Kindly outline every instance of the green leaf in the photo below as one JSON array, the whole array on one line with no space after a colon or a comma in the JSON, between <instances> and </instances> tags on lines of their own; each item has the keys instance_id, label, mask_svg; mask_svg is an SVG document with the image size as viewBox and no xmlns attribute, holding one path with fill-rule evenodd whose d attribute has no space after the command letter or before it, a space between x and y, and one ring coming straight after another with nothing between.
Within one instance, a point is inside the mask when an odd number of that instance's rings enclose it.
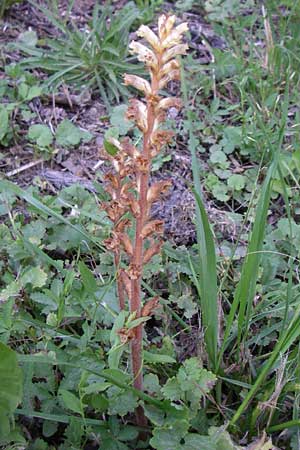
<instances>
[{"instance_id":1,"label":"green leaf","mask_svg":"<svg viewBox=\"0 0 300 450\"><path fill-rule=\"evenodd\" d=\"M60 389L59 391L59 395L62 399L65 406L72 411L81 415L83 414L82 407L81 403L79 398L77 397L71 392L64 389Z\"/></svg>"},{"instance_id":2,"label":"green leaf","mask_svg":"<svg viewBox=\"0 0 300 450\"><path fill-rule=\"evenodd\" d=\"M94 294L97 290L98 288L97 283L93 274L91 271L83 261L80 261L78 265L80 271L81 277L85 290L90 294Z\"/></svg>"},{"instance_id":3,"label":"green leaf","mask_svg":"<svg viewBox=\"0 0 300 450\"><path fill-rule=\"evenodd\" d=\"M173 377L168 379L165 385L163 386L161 390L165 397L166 398L172 401L178 400L181 399L182 393L181 387L176 377Z\"/></svg>"},{"instance_id":4,"label":"green leaf","mask_svg":"<svg viewBox=\"0 0 300 450\"><path fill-rule=\"evenodd\" d=\"M26 97L26 101L29 101L33 99L34 98L39 97L42 93L42 88L40 86L34 85L36 86L31 86L28 91Z\"/></svg>"},{"instance_id":5,"label":"green leaf","mask_svg":"<svg viewBox=\"0 0 300 450\"><path fill-rule=\"evenodd\" d=\"M41 268L37 266L38 267L31 267L21 276L20 281L21 286L25 286L27 284L31 284L33 288L41 287L45 285L48 276Z\"/></svg>"},{"instance_id":6,"label":"green leaf","mask_svg":"<svg viewBox=\"0 0 300 450\"><path fill-rule=\"evenodd\" d=\"M32 221L28 224L23 227L22 231L25 239L32 243L33 244L39 245L46 232L46 226L44 221L40 220L35 220L37 221Z\"/></svg>"},{"instance_id":7,"label":"green leaf","mask_svg":"<svg viewBox=\"0 0 300 450\"><path fill-rule=\"evenodd\" d=\"M90 402L93 408L99 412L103 412L107 410L109 405L109 403L107 399L104 395L98 394L93 394Z\"/></svg>"},{"instance_id":8,"label":"green leaf","mask_svg":"<svg viewBox=\"0 0 300 450\"><path fill-rule=\"evenodd\" d=\"M92 138L92 134L85 132L87 131L82 131L77 127L69 120L66 119L61 122L57 128L56 133L56 138L57 144L63 147L70 147L78 145L83 138L86 142Z\"/></svg>"},{"instance_id":9,"label":"green leaf","mask_svg":"<svg viewBox=\"0 0 300 450\"><path fill-rule=\"evenodd\" d=\"M85 395L87 395L102 392L108 389L111 385L111 383L105 382L96 382L89 384L86 388L85 386L84 391Z\"/></svg>"},{"instance_id":10,"label":"green leaf","mask_svg":"<svg viewBox=\"0 0 300 450\"><path fill-rule=\"evenodd\" d=\"M3 105L0 105L0 141L2 140L7 133L9 124L9 118L7 110Z\"/></svg>"},{"instance_id":11,"label":"green leaf","mask_svg":"<svg viewBox=\"0 0 300 450\"><path fill-rule=\"evenodd\" d=\"M119 131L118 127L111 127L105 132L104 139L104 148L109 155L114 156L118 153L119 150L115 145L110 142L110 138L113 138L118 139L119 137Z\"/></svg>"},{"instance_id":12,"label":"green leaf","mask_svg":"<svg viewBox=\"0 0 300 450\"><path fill-rule=\"evenodd\" d=\"M146 362L150 363L171 364L176 363L176 360L170 356L168 355L156 354L146 351L143 352L144 360Z\"/></svg>"},{"instance_id":13,"label":"green leaf","mask_svg":"<svg viewBox=\"0 0 300 450\"><path fill-rule=\"evenodd\" d=\"M199 251L199 275L198 277L193 266L193 277L200 299L200 303L202 308L203 322L206 329L205 340L210 361L213 367L215 367L217 356L218 321L217 277L216 260L216 254L214 242L214 237L202 199L196 191L194 193L196 199L197 209L197 219L196 226Z\"/></svg>"},{"instance_id":14,"label":"green leaf","mask_svg":"<svg viewBox=\"0 0 300 450\"><path fill-rule=\"evenodd\" d=\"M230 176L227 181L228 186L233 190L240 191L244 188L246 183L246 179L245 176L237 174L234 174Z\"/></svg>"},{"instance_id":15,"label":"green leaf","mask_svg":"<svg viewBox=\"0 0 300 450\"><path fill-rule=\"evenodd\" d=\"M210 427L209 431L208 432L211 440L215 445L216 450L237 450L241 449L241 447L236 445L232 442L231 438L228 432L224 429L226 427ZM261 446L260 448L259 446L260 450L262 450Z\"/></svg>"},{"instance_id":16,"label":"green leaf","mask_svg":"<svg viewBox=\"0 0 300 450\"><path fill-rule=\"evenodd\" d=\"M226 154L222 151L220 150L216 150L218 151L214 151L210 156L210 160L212 163L217 165L224 169L226 169L229 165Z\"/></svg>"},{"instance_id":17,"label":"green leaf","mask_svg":"<svg viewBox=\"0 0 300 450\"><path fill-rule=\"evenodd\" d=\"M177 298L174 294L169 297L169 301L178 305L178 307L184 311L184 316L189 319L193 317L197 312L197 305L196 305L192 296L190 293L185 293Z\"/></svg>"},{"instance_id":18,"label":"green leaf","mask_svg":"<svg viewBox=\"0 0 300 450\"><path fill-rule=\"evenodd\" d=\"M101 371L103 375L108 377L108 379L112 381L112 383L116 382L116 384L122 383L120 384L126 384L130 383L131 379L130 375L121 371L117 369L105 369Z\"/></svg>"},{"instance_id":19,"label":"green leaf","mask_svg":"<svg viewBox=\"0 0 300 450\"><path fill-rule=\"evenodd\" d=\"M27 95L29 91L29 86L25 83L23 82L19 84L18 89L18 95L22 101L26 100Z\"/></svg>"},{"instance_id":20,"label":"green leaf","mask_svg":"<svg viewBox=\"0 0 300 450\"><path fill-rule=\"evenodd\" d=\"M184 440L185 440L182 450L201 450L199 449L208 450L217 450L217 448L209 436L202 436L198 434L194 433L189 433L189 434L185 436Z\"/></svg>"},{"instance_id":21,"label":"green leaf","mask_svg":"<svg viewBox=\"0 0 300 450\"><path fill-rule=\"evenodd\" d=\"M151 446L157 450L182 450L183 448L181 444L181 440L186 434L189 427L189 422L182 420L177 420L172 423L172 425L167 425L163 427L159 428L155 428L153 432L153 436L150 440Z\"/></svg>"},{"instance_id":22,"label":"green leaf","mask_svg":"<svg viewBox=\"0 0 300 450\"><path fill-rule=\"evenodd\" d=\"M151 394L159 394L161 388L159 383L159 379L157 375L152 373L151 373L144 375L144 389Z\"/></svg>"},{"instance_id":23,"label":"green leaf","mask_svg":"<svg viewBox=\"0 0 300 450\"><path fill-rule=\"evenodd\" d=\"M227 193L227 187L226 185L222 183L217 183L219 184L214 185L212 189L212 193L214 197L218 200L222 202L227 202L230 198L230 197Z\"/></svg>"},{"instance_id":24,"label":"green leaf","mask_svg":"<svg viewBox=\"0 0 300 450\"><path fill-rule=\"evenodd\" d=\"M22 372L18 365L16 353L4 344L0 342L0 425L0 438L3 438L9 431L9 418L15 410L17 406L22 400L22 391L23 381Z\"/></svg>"},{"instance_id":25,"label":"green leaf","mask_svg":"<svg viewBox=\"0 0 300 450\"><path fill-rule=\"evenodd\" d=\"M110 122L112 126L118 128L120 136L121 135L126 135L128 131L133 127L132 122L128 120L125 118L125 114L127 110L127 105L119 105L115 107L114 107L111 115Z\"/></svg>"},{"instance_id":26,"label":"green leaf","mask_svg":"<svg viewBox=\"0 0 300 450\"><path fill-rule=\"evenodd\" d=\"M50 129L48 126L40 124L37 124L30 126L28 132L28 138L32 141L36 142L40 147L47 147L52 143L53 139L53 137Z\"/></svg>"},{"instance_id":27,"label":"green leaf","mask_svg":"<svg viewBox=\"0 0 300 450\"><path fill-rule=\"evenodd\" d=\"M17 281L13 281L7 285L4 289L0 291L0 301L2 302L6 302L9 298L14 297L19 294L20 289L21 289L19 280Z\"/></svg>"},{"instance_id":28,"label":"green leaf","mask_svg":"<svg viewBox=\"0 0 300 450\"><path fill-rule=\"evenodd\" d=\"M152 405L149 405L145 403L144 405L144 409L146 417L156 426L161 426L164 424L165 416L165 412L160 409Z\"/></svg>"},{"instance_id":29,"label":"green leaf","mask_svg":"<svg viewBox=\"0 0 300 450\"><path fill-rule=\"evenodd\" d=\"M45 306L42 311L43 314L47 314L51 311L55 311L58 309L58 305L53 298L43 293L39 292L33 292L30 297L33 301L37 303Z\"/></svg>"},{"instance_id":30,"label":"green leaf","mask_svg":"<svg viewBox=\"0 0 300 450\"><path fill-rule=\"evenodd\" d=\"M133 392L129 391L126 392L117 387L113 386L107 392L109 399L109 414L114 415L119 414L117 415L124 416L129 412L133 412L137 406L137 402L138 398Z\"/></svg>"},{"instance_id":31,"label":"green leaf","mask_svg":"<svg viewBox=\"0 0 300 450\"><path fill-rule=\"evenodd\" d=\"M36 31L30 30L29 30L22 33L18 36L18 42L29 47L35 47L38 41L37 35Z\"/></svg>"},{"instance_id":32,"label":"green leaf","mask_svg":"<svg viewBox=\"0 0 300 450\"><path fill-rule=\"evenodd\" d=\"M184 361L183 366L178 370L177 378L183 391L194 390L200 390L202 394L208 393L213 387L217 379L214 374L201 367L199 359L195 357L193 357Z\"/></svg>"}]
</instances>

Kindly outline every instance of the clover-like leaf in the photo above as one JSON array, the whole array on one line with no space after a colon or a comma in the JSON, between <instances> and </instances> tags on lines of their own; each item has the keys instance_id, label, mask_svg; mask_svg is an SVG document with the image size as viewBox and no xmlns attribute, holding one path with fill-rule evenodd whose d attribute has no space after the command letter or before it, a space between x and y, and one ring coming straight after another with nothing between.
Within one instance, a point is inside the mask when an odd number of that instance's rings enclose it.
<instances>
[{"instance_id":1,"label":"clover-like leaf","mask_svg":"<svg viewBox=\"0 0 300 450\"><path fill-rule=\"evenodd\" d=\"M28 132L28 138L32 141L36 142L40 147L47 147L51 144L53 140L53 136L49 127L45 125L41 124L35 124L31 126L30 125Z\"/></svg>"}]
</instances>

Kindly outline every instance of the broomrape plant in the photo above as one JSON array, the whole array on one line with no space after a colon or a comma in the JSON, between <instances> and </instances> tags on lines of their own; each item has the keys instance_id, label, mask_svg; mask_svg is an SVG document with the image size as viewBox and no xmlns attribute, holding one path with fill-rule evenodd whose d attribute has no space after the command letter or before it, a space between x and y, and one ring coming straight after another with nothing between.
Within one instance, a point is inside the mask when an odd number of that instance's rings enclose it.
<instances>
[{"instance_id":1,"label":"broomrape plant","mask_svg":"<svg viewBox=\"0 0 300 450\"><path fill-rule=\"evenodd\" d=\"M119 330L121 343L131 342L131 357L134 387L143 390L142 359L142 345L143 325L158 304L158 298L148 299L142 308L141 291L141 284L144 266L160 251L162 243L163 222L159 220L152 220L150 216L151 205L172 185L170 181L161 181L150 184L151 164L153 159L161 151L162 147L170 142L173 136L173 132L162 129L167 110L172 107L181 108L181 103L178 98L163 96L162 91L171 80L180 80L180 70L179 63L175 58L186 53L188 46L182 42L182 36L188 29L186 22L175 27L176 16L161 15L158 21L158 36L149 27L142 25L137 32L138 36L145 39L151 48L137 41L131 41L130 47L131 53L136 53L139 60L144 63L150 75L150 82L143 78L134 75L124 74L125 85L134 87L140 91L144 98L143 100L131 99L126 115L143 134L141 149L128 138L124 138L121 142L114 138L109 140L115 151L115 156L106 154L105 158L111 160L113 169L106 175L107 191L112 198L103 206L113 224L112 236L104 242L113 253L117 274L117 287L120 309L124 309L128 299L132 322L130 327ZM134 225L135 237L131 240L129 231Z\"/></svg>"}]
</instances>

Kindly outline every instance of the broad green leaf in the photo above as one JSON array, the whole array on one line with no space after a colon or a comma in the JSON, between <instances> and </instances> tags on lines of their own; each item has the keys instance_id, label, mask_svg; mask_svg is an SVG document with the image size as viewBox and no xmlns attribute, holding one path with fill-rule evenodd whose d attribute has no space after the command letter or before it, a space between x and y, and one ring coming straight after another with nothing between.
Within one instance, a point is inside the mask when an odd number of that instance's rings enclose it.
<instances>
[{"instance_id":1,"label":"broad green leaf","mask_svg":"<svg viewBox=\"0 0 300 450\"><path fill-rule=\"evenodd\" d=\"M179 370L177 376L178 381L180 384L182 390L185 391L191 390L191 386L195 386L192 389L193 391L198 389L204 394L209 392L213 387L217 380L216 376L212 373L201 367L200 363L199 358L193 357L186 360Z\"/></svg>"},{"instance_id":2,"label":"broad green leaf","mask_svg":"<svg viewBox=\"0 0 300 450\"><path fill-rule=\"evenodd\" d=\"M3 139L6 134L8 130L9 122L9 118L7 110L4 105L0 105L0 141Z\"/></svg>"},{"instance_id":3,"label":"broad green leaf","mask_svg":"<svg viewBox=\"0 0 300 450\"><path fill-rule=\"evenodd\" d=\"M128 413L134 411L138 404L138 398L133 392L121 390L120 388L113 386L107 392L109 400L109 414L113 415L117 415L124 416Z\"/></svg>"},{"instance_id":4,"label":"broad green leaf","mask_svg":"<svg viewBox=\"0 0 300 450\"><path fill-rule=\"evenodd\" d=\"M46 232L46 224L44 221L40 220L33 220L22 228L22 231L24 238L33 244L39 245Z\"/></svg>"},{"instance_id":5,"label":"broad green leaf","mask_svg":"<svg viewBox=\"0 0 300 450\"><path fill-rule=\"evenodd\" d=\"M28 47L35 47L38 41L38 39L36 31L30 30L29 30L22 33L18 36L18 41L19 43L27 46Z\"/></svg>"},{"instance_id":6,"label":"broad green leaf","mask_svg":"<svg viewBox=\"0 0 300 450\"><path fill-rule=\"evenodd\" d=\"M166 383L161 389L161 390L164 395L164 397L172 401L179 400L181 399L182 394L182 390L179 382L176 377L173 377L168 379Z\"/></svg>"},{"instance_id":7,"label":"broad green leaf","mask_svg":"<svg viewBox=\"0 0 300 450\"><path fill-rule=\"evenodd\" d=\"M183 450L181 443L181 441L187 433L189 426L189 422L182 420L178 420L171 425L167 425L163 427L159 428L155 428L153 432L153 436L150 440L150 443L153 448L157 450Z\"/></svg>"},{"instance_id":8,"label":"broad green leaf","mask_svg":"<svg viewBox=\"0 0 300 450\"><path fill-rule=\"evenodd\" d=\"M48 275L39 267L31 267L21 276L20 281L20 285L23 286L30 283L34 288L40 287L44 286L48 277Z\"/></svg>"},{"instance_id":9,"label":"broad green leaf","mask_svg":"<svg viewBox=\"0 0 300 450\"><path fill-rule=\"evenodd\" d=\"M0 341L0 425L0 438L3 438L9 431L9 418L15 410L17 406L22 400L22 393L23 379L22 372L18 365L16 353Z\"/></svg>"},{"instance_id":10,"label":"broad green leaf","mask_svg":"<svg viewBox=\"0 0 300 450\"><path fill-rule=\"evenodd\" d=\"M226 169L229 165L226 154L222 151L220 150L216 150L218 151L214 151L210 156L210 161L214 164L216 164L220 166L221 168Z\"/></svg>"},{"instance_id":11,"label":"broad green leaf","mask_svg":"<svg viewBox=\"0 0 300 450\"><path fill-rule=\"evenodd\" d=\"M144 407L145 414L148 419L156 426L161 426L164 424L165 416L165 412L160 409L152 405L149 405L145 404Z\"/></svg>"},{"instance_id":12,"label":"broad green leaf","mask_svg":"<svg viewBox=\"0 0 300 450\"><path fill-rule=\"evenodd\" d=\"M212 442L210 437L208 436L202 436L198 434L194 433L190 433L185 436L183 445L182 450L217 450L217 449L216 445Z\"/></svg>"},{"instance_id":13,"label":"broad green leaf","mask_svg":"<svg viewBox=\"0 0 300 450\"><path fill-rule=\"evenodd\" d=\"M81 415L83 414L82 407L81 403L79 398L77 397L71 392L64 389L60 389L59 391L59 395L62 399L65 406L72 411Z\"/></svg>"},{"instance_id":14,"label":"broad green leaf","mask_svg":"<svg viewBox=\"0 0 300 450\"><path fill-rule=\"evenodd\" d=\"M144 375L144 390L150 393L151 394L159 394L161 389L161 387L159 383L159 379L157 375L152 373L151 373Z\"/></svg>"},{"instance_id":15,"label":"broad green leaf","mask_svg":"<svg viewBox=\"0 0 300 450\"><path fill-rule=\"evenodd\" d=\"M58 307L58 303L53 299L53 297L40 292L35 292L30 295L30 297L33 301L37 303L45 306L45 308L43 308L42 313L47 314L51 311L56 311Z\"/></svg>"},{"instance_id":16,"label":"broad green leaf","mask_svg":"<svg viewBox=\"0 0 300 450\"><path fill-rule=\"evenodd\" d=\"M88 385L84 390L85 395L87 395L102 392L108 389L111 385L111 383L103 382L96 382Z\"/></svg>"},{"instance_id":17,"label":"broad green leaf","mask_svg":"<svg viewBox=\"0 0 300 450\"><path fill-rule=\"evenodd\" d=\"M70 121L66 119L61 122L57 128L56 133L56 142L63 147L70 147L75 146L79 144L82 139L87 142L93 138L91 134L85 131L82 131L77 127Z\"/></svg>"},{"instance_id":18,"label":"broad green leaf","mask_svg":"<svg viewBox=\"0 0 300 450\"><path fill-rule=\"evenodd\" d=\"M91 398L90 402L93 408L99 412L103 412L107 410L109 405L109 403L107 399L104 395L100 394L93 394Z\"/></svg>"},{"instance_id":19,"label":"broad green leaf","mask_svg":"<svg viewBox=\"0 0 300 450\"><path fill-rule=\"evenodd\" d=\"M34 98L39 97L42 93L42 88L40 86L34 85L36 86L31 86L28 91L26 97L26 101L29 101L33 99Z\"/></svg>"},{"instance_id":20,"label":"broad green leaf","mask_svg":"<svg viewBox=\"0 0 300 450\"><path fill-rule=\"evenodd\" d=\"M14 297L19 293L21 286L20 288L20 284L19 280L17 281L13 281L7 285L4 289L0 291L0 301L2 302L6 302L9 298Z\"/></svg>"},{"instance_id":21,"label":"broad green leaf","mask_svg":"<svg viewBox=\"0 0 300 450\"><path fill-rule=\"evenodd\" d=\"M48 126L40 124L35 124L31 126L30 125L28 132L28 138L32 141L36 142L40 147L48 147L52 142L53 141L53 137L50 129Z\"/></svg>"},{"instance_id":22,"label":"broad green leaf","mask_svg":"<svg viewBox=\"0 0 300 450\"><path fill-rule=\"evenodd\" d=\"M109 381L116 382L116 384L126 384L130 383L131 379L130 375L121 371L117 369L105 369L100 372L102 373L104 377L107 376Z\"/></svg>"},{"instance_id":23,"label":"broad green leaf","mask_svg":"<svg viewBox=\"0 0 300 450\"><path fill-rule=\"evenodd\" d=\"M119 131L118 127L111 127L105 132L104 137L104 143L103 143L105 151L112 156L114 156L118 153L119 149L113 144L110 142L110 138L113 138L118 139L119 137Z\"/></svg>"},{"instance_id":24,"label":"broad green leaf","mask_svg":"<svg viewBox=\"0 0 300 450\"><path fill-rule=\"evenodd\" d=\"M215 446L216 450L239 450L242 448L241 447L234 444L229 434L224 428L220 427L210 427L208 433L212 442Z\"/></svg>"},{"instance_id":25,"label":"broad green leaf","mask_svg":"<svg viewBox=\"0 0 300 450\"><path fill-rule=\"evenodd\" d=\"M147 351L144 351L143 354L145 362L151 363L170 364L176 363L176 360L170 356L168 355L164 355L155 353L151 353Z\"/></svg>"},{"instance_id":26,"label":"broad green leaf","mask_svg":"<svg viewBox=\"0 0 300 450\"><path fill-rule=\"evenodd\" d=\"M127 105L119 105L115 107L114 107L110 118L110 122L112 126L118 128L120 136L121 135L126 135L128 131L133 127L132 122L128 120L125 118L125 114L128 108Z\"/></svg>"},{"instance_id":27,"label":"broad green leaf","mask_svg":"<svg viewBox=\"0 0 300 450\"><path fill-rule=\"evenodd\" d=\"M98 288L97 283L93 274L91 271L83 261L80 261L78 265L80 271L81 277L85 290L90 294L94 294L97 290Z\"/></svg>"},{"instance_id":28,"label":"broad green leaf","mask_svg":"<svg viewBox=\"0 0 300 450\"><path fill-rule=\"evenodd\" d=\"M241 191L245 186L246 180L245 176L238 174L234 174L230 176L227 181L228 186L233 190L237 191Z\"/></svg>"}]
</instances>

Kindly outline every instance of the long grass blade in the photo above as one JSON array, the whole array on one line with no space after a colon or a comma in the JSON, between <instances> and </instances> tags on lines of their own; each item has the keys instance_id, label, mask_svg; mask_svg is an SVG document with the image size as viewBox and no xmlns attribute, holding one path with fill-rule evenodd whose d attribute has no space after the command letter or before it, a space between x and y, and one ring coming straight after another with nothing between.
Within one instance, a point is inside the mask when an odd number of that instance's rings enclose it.
<instances>
[{"instance_id":1,"label":"long grass blade","mask_svg":"<svg viewBox=\"0 0 300 450\"><path fill-rule=\"evenodd\" d=\"M11 192L15 194L37 209L41 214L56 218L56 219L72 228L82 235L87 241L92 243L102 250L105 248L95 239L79 227L71 222L63 216L42 203L42 202L35 198L28 192L27 192L15 184L8 181L0 180L0 191L7 191Z\"/></svg>"},{"instance_id":2,"label":"long grass blade","mask_svg":"<svg viewBox=\"0 0 300 450\"><path fill-rule=\"evenodd\" d=\"M196 271L197 275L196 286L198 290L203 324L205 331L205 342L207 351L209 358L210 366L215 369L217 361L218 323L218 309L217 286L216 254L213 235L204 206L202 198L202 193L200 181L199 164L196 153L196 140L193 131L193 127L191 111L188 105L188 101L187 86L183 69L182 72L182 89L187 115L189 139L189 149L191 153L194 188L193 189L196 201L196 229L198 248L199 263Z\"/></svg>"}]
</instances>

